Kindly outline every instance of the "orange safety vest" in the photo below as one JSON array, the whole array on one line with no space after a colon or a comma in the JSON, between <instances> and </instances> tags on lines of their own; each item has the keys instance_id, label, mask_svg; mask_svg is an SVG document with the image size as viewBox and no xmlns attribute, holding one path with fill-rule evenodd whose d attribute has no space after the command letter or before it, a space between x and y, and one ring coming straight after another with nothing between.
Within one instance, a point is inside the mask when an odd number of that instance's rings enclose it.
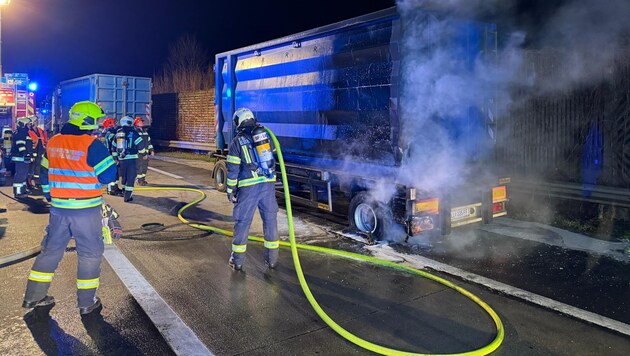
<instances>
[{"instance_id":1,"label":"orange safety vest","mask_svg":"<svg viewBox=\"0 0 630 356\"><path fill-rule=\"evenodd\" d=\"M37 148L41 143L44 147L47 143L48 139L47 134L44 130L39 127L35 127L30 130L29 131L29 135L33 141L34 145L34 148Z\"/></svg>"},{"instance_id":2,"label":"orange safety vest","mask_svg":"<svg viewBox=\"0 0 630 356\"><path fill-rule=\"evenodd\" d=\"M47 150L48 166L48 174L50 190L50 194L53 199L53 207L59 198L64 199L86 199L102 197L102 189L95 172L94 168L88 165L87 160L88 147L94 142L95 138L88 135L68 135L58 134L51 138L48 144Z\"/></svg>"}]
</instances>

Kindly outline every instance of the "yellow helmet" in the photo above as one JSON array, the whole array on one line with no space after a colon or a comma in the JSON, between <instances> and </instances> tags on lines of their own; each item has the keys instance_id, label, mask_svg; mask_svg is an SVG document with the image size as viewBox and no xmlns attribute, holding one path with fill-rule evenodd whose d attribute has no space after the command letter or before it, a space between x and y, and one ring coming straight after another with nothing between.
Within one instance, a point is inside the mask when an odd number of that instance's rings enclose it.
<instances>
[{"instance_id":1,"label":"yellow helmet","mask_svg":"<svg viewBox=\"0 0 630 356\"><path fill-rule=\"evenodd\" d=\"M105 116L105 114L101 108L96 104L92 102L88 101L82 101L74 104L71 108L69 112L69 123L79 127L82 130L94 130L98 128L98 119Z\"/></svg>"}]
</instances>

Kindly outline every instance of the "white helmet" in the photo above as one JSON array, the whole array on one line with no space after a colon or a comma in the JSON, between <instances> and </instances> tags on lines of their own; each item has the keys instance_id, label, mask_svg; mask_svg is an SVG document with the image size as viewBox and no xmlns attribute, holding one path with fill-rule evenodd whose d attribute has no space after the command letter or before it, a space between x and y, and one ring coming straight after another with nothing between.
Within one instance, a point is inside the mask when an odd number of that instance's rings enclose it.
<instances>
[{"instance_id":1,"label":"white helmet","mask_svg":"<svg viewBox=\"0 0 630 356\"><path fill-rule=\"evenodd\" d=\"M236 110L233 116L233 120L235 128L239 128L243 123L249 120L254 120L254 123L256 120L253 113L250 109L246 108L238 108L240 109Z\"/></svg>"},{"instance_id":2,"label":"white helmet","mask_svg":"<svg viewBox=\"0 0 630 356\"><path fill-rule=\"evenodd\" d=\"M129 116L125 116L120 119L119 124L122 127L132 127L134 123L134 119Z\"/></svg>"}]
</instances>

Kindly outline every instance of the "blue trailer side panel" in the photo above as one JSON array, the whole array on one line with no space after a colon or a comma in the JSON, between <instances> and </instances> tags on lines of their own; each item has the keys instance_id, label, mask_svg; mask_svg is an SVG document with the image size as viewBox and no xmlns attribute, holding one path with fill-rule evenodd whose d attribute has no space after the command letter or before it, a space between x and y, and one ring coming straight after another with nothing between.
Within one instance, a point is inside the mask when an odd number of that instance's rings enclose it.
<instances>
[{"instance_id":1,"label":"blue trailer side panel","mask_svg":"<svg viewBox=\"0 0 630 356\"><path fill-rule=\"evenodd\" d=\"M234 110L240 107L249 107L262 124L268 127L278 136L287 162L327 169L341 169L361 174L361 165L371 164L381 167L381 174L391 175L391 169L400 166L403 151L409 147L400 131L404 129L400 115L405 104L404 99L413 97L413 93L405 93L401 69L406 60L403 41L403 27L405 23L394 8L386 10L294 35L216 55L216 64L217 150L226 149L234 134L231 119ZM473 156L480 151L479 138L486 135L484 108L470 106L463 118L437 118L453 138L453 143L464 145L465 151ZM468 70L472 70L485 46L484 30L490 25L462 21L447 47L454 57L463 57Z\"/></svg>"},{"instance_id":2,"label":"blue trailer side panel","mask_svg":"<svg viewBox=\"0 0 630 356\"><path fill-rule=\"evenodd\" d=\"M75 102L86 100L98 103L103 109L107 116L119 119L125 115L134 116L144 116L150 113L152 83L150 78L144 77L122 76L114 75L94 74L87 76L68 80L60 83L60 95L61 117L62 123L67 122L69 109Z\"/></svg>"}]
</instances>

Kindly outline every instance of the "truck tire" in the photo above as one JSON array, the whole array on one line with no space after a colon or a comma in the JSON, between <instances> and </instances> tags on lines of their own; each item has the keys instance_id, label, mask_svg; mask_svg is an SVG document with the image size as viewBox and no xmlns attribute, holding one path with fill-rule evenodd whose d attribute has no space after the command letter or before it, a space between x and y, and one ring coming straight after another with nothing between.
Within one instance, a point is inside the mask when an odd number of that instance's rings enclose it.
<instances>
[{"instance_id":1,"label":"truck tire","mask_svg":"<svg viewBox=\"0 0 630 356\"><path fill-rule=\"evenodd\" d=\"M373 200L370 196L368 192L363 191L355 195L351 200L348 213L348 218L350 227L360 232L368 234L375 240L382 240L390 227L393 221L391 209L385 204Z\"/></svg>"},{"instance_id":2,"label":"truck tire","mask_svg":"<svg viewBox=\"0 0 630 356\"><path fill-rule=\"evenodd\" d=\"M217 191L222 192L226 192L227 188L227 183L226 185L227 177L227 168L225 160L220 160L215 163L213 171L214 185Z\"/></svg>"}]
</instances>

